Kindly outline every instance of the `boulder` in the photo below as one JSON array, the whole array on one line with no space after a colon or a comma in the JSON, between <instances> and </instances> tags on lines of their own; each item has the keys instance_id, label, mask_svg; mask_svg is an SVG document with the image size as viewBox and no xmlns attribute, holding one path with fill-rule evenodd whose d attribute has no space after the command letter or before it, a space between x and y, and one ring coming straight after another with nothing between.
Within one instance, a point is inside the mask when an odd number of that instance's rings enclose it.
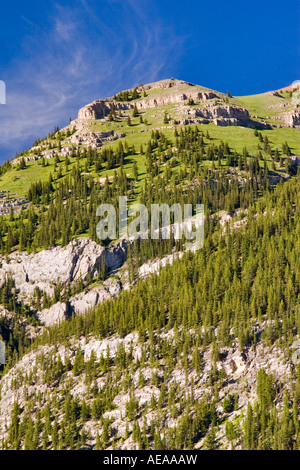
<instances>
[{"instance_id":1,"label":"boulder","mask_svg":"<svg viewBox=\"0 0 300 470\"><path fill-rule=\"evenodd\" d=\"M52 306L48 309L44 309L40 312L38 312L37 316L43 325L48 326L53 325L51 324L57 323L64 320L68 317L68 309L66 304L62 302L58 302Z\"/></svg>"}]
</instances>

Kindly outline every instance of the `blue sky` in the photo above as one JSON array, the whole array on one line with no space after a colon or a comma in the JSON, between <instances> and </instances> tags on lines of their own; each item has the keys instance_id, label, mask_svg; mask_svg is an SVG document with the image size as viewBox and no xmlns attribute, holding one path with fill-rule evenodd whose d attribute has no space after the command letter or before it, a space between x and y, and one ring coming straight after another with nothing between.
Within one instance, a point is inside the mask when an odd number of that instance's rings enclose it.
<instances>
[{"instance_id":1,"label":"blue sky","mask_svg":"<svg viewBox=\"0 0 300 470\"><path fill-rule=\"evenodd\" d=\"M6 105L0 105L0 162L12 157L16 153L31 145L36 138L46 136L57 124L61 127L68 123L70 117L75 118L80 107L98 98L109 96L122 89L131 88L138 84L172 77L186 80L225 92L230 90L233 95L254 94L283 87L300 78L300 47L299 43L300 9L299 0L280 2L276 0L255 1L169 0L77 0L68 1L13 0L1 3L0 30L0 79L5 81L7 90Z\"/></svg>"}]
</instances>

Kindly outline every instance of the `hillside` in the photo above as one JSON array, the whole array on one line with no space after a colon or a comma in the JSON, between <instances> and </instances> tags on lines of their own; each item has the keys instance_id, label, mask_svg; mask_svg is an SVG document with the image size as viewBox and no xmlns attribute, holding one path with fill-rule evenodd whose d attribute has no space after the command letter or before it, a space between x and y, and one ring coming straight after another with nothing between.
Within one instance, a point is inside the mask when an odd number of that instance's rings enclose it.
<instances>
[{"instance_id":1,"label":"hillside","mask_svg":"<svg viewBox=\"0 0 300 470\"><path fill-rule=\"evenodd\" d=\"M133 90L126 91L112 98L98 100L79 110L78 117L62 130L50 133L47 138L38 140L33 147L24 152L12 161L12 169L1 176L1 189L20 197L26 197L30 186L34 180L48 181L50 173L55 173L55 156L59 155L63 161L67 155L70 162L70 169L75 162L75 154L79 151L81 155L81 167L94 177L98 175L103 178L113 175L114 165L103 164L96 168L91 167L85 168L86 161L82 153L89 148L97 150L106 147L117 149L120 143L129 145L125 156L123 166L128 176L133 176L133 161L138 163L140 185L144 181L145 157L139 153L141 143L144 147L151 138L152 132L157 130L163 132L168 139L173 139L175 129L189 124L192 129L198 125L203 133L211 132L216 143L227 141L229 146L238 152L242 152L245 146L251 154L257 154L258 142L250 128L264 129L264 136L268 138L273 157L276 147L281 152L283 143L287 141L293 155L300 155L299 140L299 108L290 91L284 91L281 95L277 92L270 92L260 95L230 98L224 94L202 87L177 80L165 80L156 83L138 87L132 99ZM23 156L26 166L26 172L16 170ZM69 173L62 164L61 175ZM137 115L133 117L134 105L137 109ZM270 165L273 160L264 154ZM133 144L136 152L130 153ZM44 159L47 166L42 166Z\"/></svg>"},{"instance_id":2,"label":"hillside","mask_svg":"<svg viewBox=\"0 0 300 470\"><path fill-rule=\"evenodd\" d=\"M0 172L0 334L6 345L7 363L1 370L0 421L1 449L299 449L300 368L295 361L293 342L300 338L299 283L299 206L300 110L294 86L254 96L237 97L179 80L169 79L123 91L110 98L96 100L79 110L78 117L63 129L57 129L2 166ZM119 196L127 196L129 205L140 201L149 209L153 203L205 204L205 240L202 250L186 252L186 240L123 239L118 232L116 239L104 241L98 239L96 208L103 202L117 206Z\"/></svg>"}]
</instances>

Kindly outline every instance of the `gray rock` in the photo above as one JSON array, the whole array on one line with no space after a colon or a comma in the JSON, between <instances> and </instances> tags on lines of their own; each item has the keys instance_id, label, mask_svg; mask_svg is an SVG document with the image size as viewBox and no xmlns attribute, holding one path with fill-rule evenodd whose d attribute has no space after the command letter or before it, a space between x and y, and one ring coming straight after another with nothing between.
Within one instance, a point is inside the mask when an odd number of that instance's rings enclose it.
<instances>
[{"instance_id":1,"label":"gray rock","mask_svg":"<svg viewBox=\"0 0 300 470\"><path fill-rule=\"evenodd\" d=\"M121 292L122 286L120 281L115 279L107 279L102 286L98 286L92 289L86 293L82 292L76 295L70 299L70 306L72 311L76 314L81 314L86 313L89 309L94 307L104 301L116 296Z\"/></svg>"},{"instance_id":2,"label":"gray rock","mask_svg":"<svg viewBox=\"0 0 300 470\"><path fill-rule=\"evenodd\" d=\"M285 124L289 127L293 127L298 128L300 127L300 111L298 110L294 110L284 115L284 120Z\"/></svg>"},{"instance_id":3,"label":"gray rock","mask_svg":"<svg viewBox=\"0 0 300 470\"><path fill-rule=\"evenodd\" d=\"M55 323L57 323L66 319L67 317L67 306L66 304L62 302L58 302L52 306L48 309L44 309L40 312L37 315L42 324L46 326L49 326Z\"/></svg>"},{"instance_id":4,"label":"gray rock","mask_svg":"<svg viewBox=\"0 0 300 470\"><path fill-rule=\"evenodd\" d=\"M89 272L93 276L97 274L103 260L104 260L107 273L113 271L121 266L126 259L127 253L127 243L125 239L110 249L106 249L88 238L78 238L64 247L56 247L36 253L30 254L23 252L13 253L8 258L2 257L0 259L1 264L0 273L0 285L2 285L6 276L10 276L14 279L16 288L22 297L28 297L33 294L35 288L38 287L52 296L54 287L59 281L63 284L81 279L85 280Z\"/></svg>"}]
</instances>

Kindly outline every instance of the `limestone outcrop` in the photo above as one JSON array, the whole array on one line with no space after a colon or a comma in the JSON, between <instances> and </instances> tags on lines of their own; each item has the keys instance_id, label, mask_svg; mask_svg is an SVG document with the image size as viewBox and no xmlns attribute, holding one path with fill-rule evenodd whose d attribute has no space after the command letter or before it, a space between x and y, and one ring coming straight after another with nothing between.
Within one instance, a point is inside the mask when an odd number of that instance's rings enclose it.
<instances>
[{"instance_id":1,"label":"limestone outcrop","mask_svg":"<svg viewBox=\"0 0 300 470\"><path fill-rule=\"evenodd\" d=\"M217 125L233 126L245 126L253 128L257 127L266 128L271 128L267 123L253 121L250 117L249 112L245 108L234 106L225 106L206 104L210 100L219 98L214 92L204 91L196 91L194 92L176 94L176 93L142 99L136 102L116 102L111 99L106 100L104 99L95 101L80 109L78 115L78 120L81 121L99 119L111 112L113 108L117 111L134 109L135 104L138 110L142 110L164 106L171 104L187 104L190 99L193 102L201 100L204 106L198 108L190 107L186 109L189 116L200 117L204 119L206 123L213 122ZM71 139L75 143L87 143L84 141L92 136L87 136L81 132L77 131ZM95 142L92 143L101 145L102 139L101 135L94 135ZM113 140L118 137L112 135L109 139ZM195 122L191 118L189 122Z\"/></svg>"},{"instance_id":2,"label":"limestone outcrop","mask_svg":"<svg viewBox=\"0 0 300 470\"><path fill-rule=\"evenodd\" d=\"M10 197L10 196L9 192L5 191L0 191L0 216L2 215L6 215L10 214L11 210L13 210L13 213L16 214L20 212L22 208L23 206L24 208L28 206L29 202L26 198L18 197L20 198L14 197Z\"/></svg>"},{"instance_id":3,"label":"limestone outcrop","mask_svg":"<svg viewBox=\"0 0 300 470\"><path fill-rule=\"evenodd\" d=\"M215 92L207 90L193 90L192 85L185 82L175 82L169 81L158 82L157 84L139 87L139 91L145 91L151 89L166 89L171 88L175 85L182 84L188 85L188 89L182 93L178 88L178 92L171 93L167 93L160 95L149 96L134 102L120 102L116 101L111 98L97 100L85 106L79 110L78 117L79 121L92 119L93 120L101 118L109 113L113 108L117 111L134 109L135 104L138 110L139 110L174 104L183 103L189 100L198 100L207 101L219 97Z\"/></svg>"},{"instance_id":4,"label":"limestone outcrop","mask_svg":"<svg viewBox=\"0 0 300 470\"><path fill-rule=\"evenodd\" d=\"M76 295L70 299L70 307L71 311L77 314L82 314L104 301L119 295L122 289L122 285L120 281L116 279L110 278L103 282L103 285L95 287L86 293L82 292Z\"/></svg>"},{"instance_id":5,"label":"limestone outcrop","mask_svg":"<svg viewBox=\"0 0 300 470\"><path fill-rule=\"evenodd\" d=\"M300 128L300 110L294 110L289 113L285 114L284 117L285 124L289 127Z\"/></svg>"},{"instance_id":6,"label":"limestone outcrop","mask_svg":"<svg viewBox=\"0 0 300 470\"><path fill-rule=\"evenodd\" d=\"M126 259L127 253L127 244L125 240L115 245L110 249L106 249L90 239L82 237L69 243L66 247L56 247L41 251L37 253L28 254L23 252L13 253L6 258L2 257L1 261L0 276L0 286L8 275L12 277L15 283L15 287L21 298L30 298L36 287L50 295L53 295L55 285L69 283L80 279L85 280L88 274L96 276L104 260L106 272L110 272L120 267Z\"/></svg>"},{"instance_id":7,"label":"limestone outcrop","mask_svg":"<svg viewBox=\"0 0 300 470\"><path fill-rule=\"evenodd\" d=\"M77 130L75 134L73 134L69 141L76 146L81 145L85 145L86 147L97 148L101 147L104 143L109 142L116 140L125 136L125 133L114 133L114 131L98 132L92 132L81 130Z\"/></svg>"},{"instance_id":8,"label":"limestone outcrop","mask_svg":"<svg viewBox=\"0 0 300 470\"><path fill-rule=\"evenodd\" d=\"M67 305L62 302L58 302L52 306L48 309L44 309L37 315L42 324L46 326L49 326L55 323L57 323L64 320L68 318L68 312Z\"/></svg>"},{"instance_id":9,"label":"limestone outcrop","mask_svg":"<svg viewBox=\"0 0 300 470\"><path fill-rule=\"evenodd\" d=\"M241 107L231 106L206 106L202 108L191 108L189 111L189 115L193 115L199 117L209 120L213 122L217 125L230 126L230 125L237 126L245 126L253 128L258 127L262 127L269 128L269 125L261 122L257 122L252 120L247 109Z\"/></svg>"}]
</instances>

